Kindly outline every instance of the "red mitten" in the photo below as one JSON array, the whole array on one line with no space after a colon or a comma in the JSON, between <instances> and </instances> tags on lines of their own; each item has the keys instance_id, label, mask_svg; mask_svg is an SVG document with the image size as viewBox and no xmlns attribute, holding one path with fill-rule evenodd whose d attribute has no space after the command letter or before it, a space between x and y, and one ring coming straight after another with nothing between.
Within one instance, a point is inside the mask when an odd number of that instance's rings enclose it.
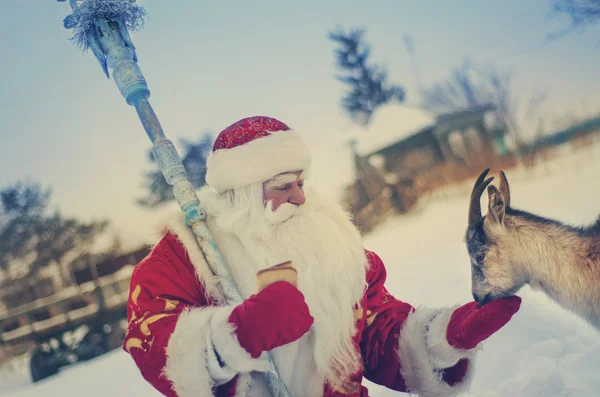
<instances>
[{"instance_id":1,"label":"red mitten","mask_svg":"<svg viewBox=\"0 0 600 397\"><path fill-rule=\"evenodd\" d=\"M253 358L258 358L263 352L295 341L308 332L314 321L305 302L303 294L293 285L284 281L278 281L266 287L259 293L248 298L234 309L229 317L229 321L234 325L235 333L239 343Z\"/></svg>"},{"instance_id":2,"label":"red mitten","mask_svg":"<svg viewBox=\"0 0 600 397\"><path fill-rule=\"evenodd\" d=\"M482 341L486 339L505 325L520 308L521 298L517 296L498 299L484 305L480 306L475 302L471 302L460 307L454 311L448 324L446 332L446 337L449 344L457 349L466 350L474 348Z\"/></svg>"}]
</instances>

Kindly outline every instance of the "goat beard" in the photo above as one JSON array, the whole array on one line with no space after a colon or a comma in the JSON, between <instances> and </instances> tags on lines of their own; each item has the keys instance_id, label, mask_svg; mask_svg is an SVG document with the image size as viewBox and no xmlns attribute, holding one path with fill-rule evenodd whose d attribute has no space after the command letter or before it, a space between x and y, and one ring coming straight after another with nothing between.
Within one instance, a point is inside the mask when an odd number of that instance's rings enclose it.
<instances>
[{"instance_id":1,"label":"goat beard","mask_svg":"<svg viewBox=\"0 0 600 397\"><path fill-rule=\"evenodd\" d=\"M313 192L302 207L286 203L273 210L271 203L262 206L261 211L240 211L230 208L217 216L214 235L241 291L247 297L256 292L256 271L290 260L298 271L298 287L304 296L314 321L312 338L314 342L313 358L316 369L316 375L332 386L337 387L361 368L362 361L353 339L356 329L354 309L361 300L366 287L365 274L367 264L359 233L346 214L337 204L326 200Z\"/></svg>"}]
</instances>

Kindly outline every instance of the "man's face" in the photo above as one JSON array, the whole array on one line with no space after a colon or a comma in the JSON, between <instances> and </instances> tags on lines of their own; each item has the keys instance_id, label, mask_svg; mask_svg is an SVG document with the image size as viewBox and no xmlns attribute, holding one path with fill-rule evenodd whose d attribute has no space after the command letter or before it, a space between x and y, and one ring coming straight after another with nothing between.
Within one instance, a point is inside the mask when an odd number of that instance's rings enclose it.
<instances>
[{"instance_id":1,"label":"man's face","mask_svg":"<svg viewBox=\"0 0 600 397\"><path fill-rule=\"evenodd\" d=\"M263 184L263 196L265 203L272 202L272 210L275 211L282 204L287 203L299 206L304 204L306 200L303 189L304 179L302 175L302 171L297 171L278 175Z\"/></svg>"}]
</instances>

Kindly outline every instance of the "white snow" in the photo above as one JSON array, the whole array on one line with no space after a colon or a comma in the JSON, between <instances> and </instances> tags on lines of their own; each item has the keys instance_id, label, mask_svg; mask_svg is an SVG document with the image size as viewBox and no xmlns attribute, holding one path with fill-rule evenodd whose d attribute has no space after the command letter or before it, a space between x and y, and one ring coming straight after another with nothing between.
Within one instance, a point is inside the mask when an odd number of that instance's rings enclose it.
<instances>
[{"instance_id":1,"label":"white snow","mask_svg":"<svg viewBox=\"0 0 600 397\"><path fill-rule=\"evenodd\" d=\"M363 128L352 125L347 132L351 134L357 141L357 145L356 149L359 154L366 155L410 136L418 132L427 127L434 125L436 121L434 116L420 108L397 103L389 103L376 110L371 117L368 125Z\"/></svg>"},{"instance_id":2,"label":"white snow","mask_svg":"<svg viewBox=\"0 0 600 397\"><path fill-rule=\"evenodd\" d=\"M485 342L483 351L478 357L477 370L470 395L480 397L568 397L595 397L600 395L600 334L575 315L561 308L541 294L526 287L518 293L523 299L521 309L507 325ZM469 263L463 241L471 182L439 192L424 203L420 210L407 216L391 218L365 238L365 246L377 252L387 265L388 275L387 287L397 298L418 306L444 306L471 301ZM532 171L508 170L513 206L576 224L592 223L599 214L597 173L600 169L600 145L538 167ZM12 371L0 372L0 394L4 397L60 396L65 397L143 396L147 397L160 396L143 379L127 354L118 350L88 362L66 368L56 376L34 385L30 384L25 361L14 362ZM372 397L387 397L404 395L365 381ZM485 208L488 201L484 198L481 205Z\"/></svg>"}]
</instances>

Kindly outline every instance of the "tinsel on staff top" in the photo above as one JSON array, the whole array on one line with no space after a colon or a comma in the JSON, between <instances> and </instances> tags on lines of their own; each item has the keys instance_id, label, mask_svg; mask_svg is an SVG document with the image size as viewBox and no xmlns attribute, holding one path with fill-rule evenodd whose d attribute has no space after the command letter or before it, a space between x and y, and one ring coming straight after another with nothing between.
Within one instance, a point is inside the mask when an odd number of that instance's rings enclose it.
<instances>
[{"instance_id":1,"label":"tinsel on staff top","mask_svg":"<svg viewBox=\"0 0 600 397\"><path fill-rule=\"evenodd\" d=\"M99 40L99 34L111 34L109 23L117 26L120 34L128 47L133 51L135 61L137 62L137 57L135 53L135 48L129 36L129 31L135 31L142 28L146 14L145 9L136 3L136 0L69 0L74 11L64 19L63 23L65 28L73 30L72 40L84 51L90 49L99 61L103 70L108 78L108 69L106 63L106 55L102 50Z\"/></svg>"}]
</instances>

